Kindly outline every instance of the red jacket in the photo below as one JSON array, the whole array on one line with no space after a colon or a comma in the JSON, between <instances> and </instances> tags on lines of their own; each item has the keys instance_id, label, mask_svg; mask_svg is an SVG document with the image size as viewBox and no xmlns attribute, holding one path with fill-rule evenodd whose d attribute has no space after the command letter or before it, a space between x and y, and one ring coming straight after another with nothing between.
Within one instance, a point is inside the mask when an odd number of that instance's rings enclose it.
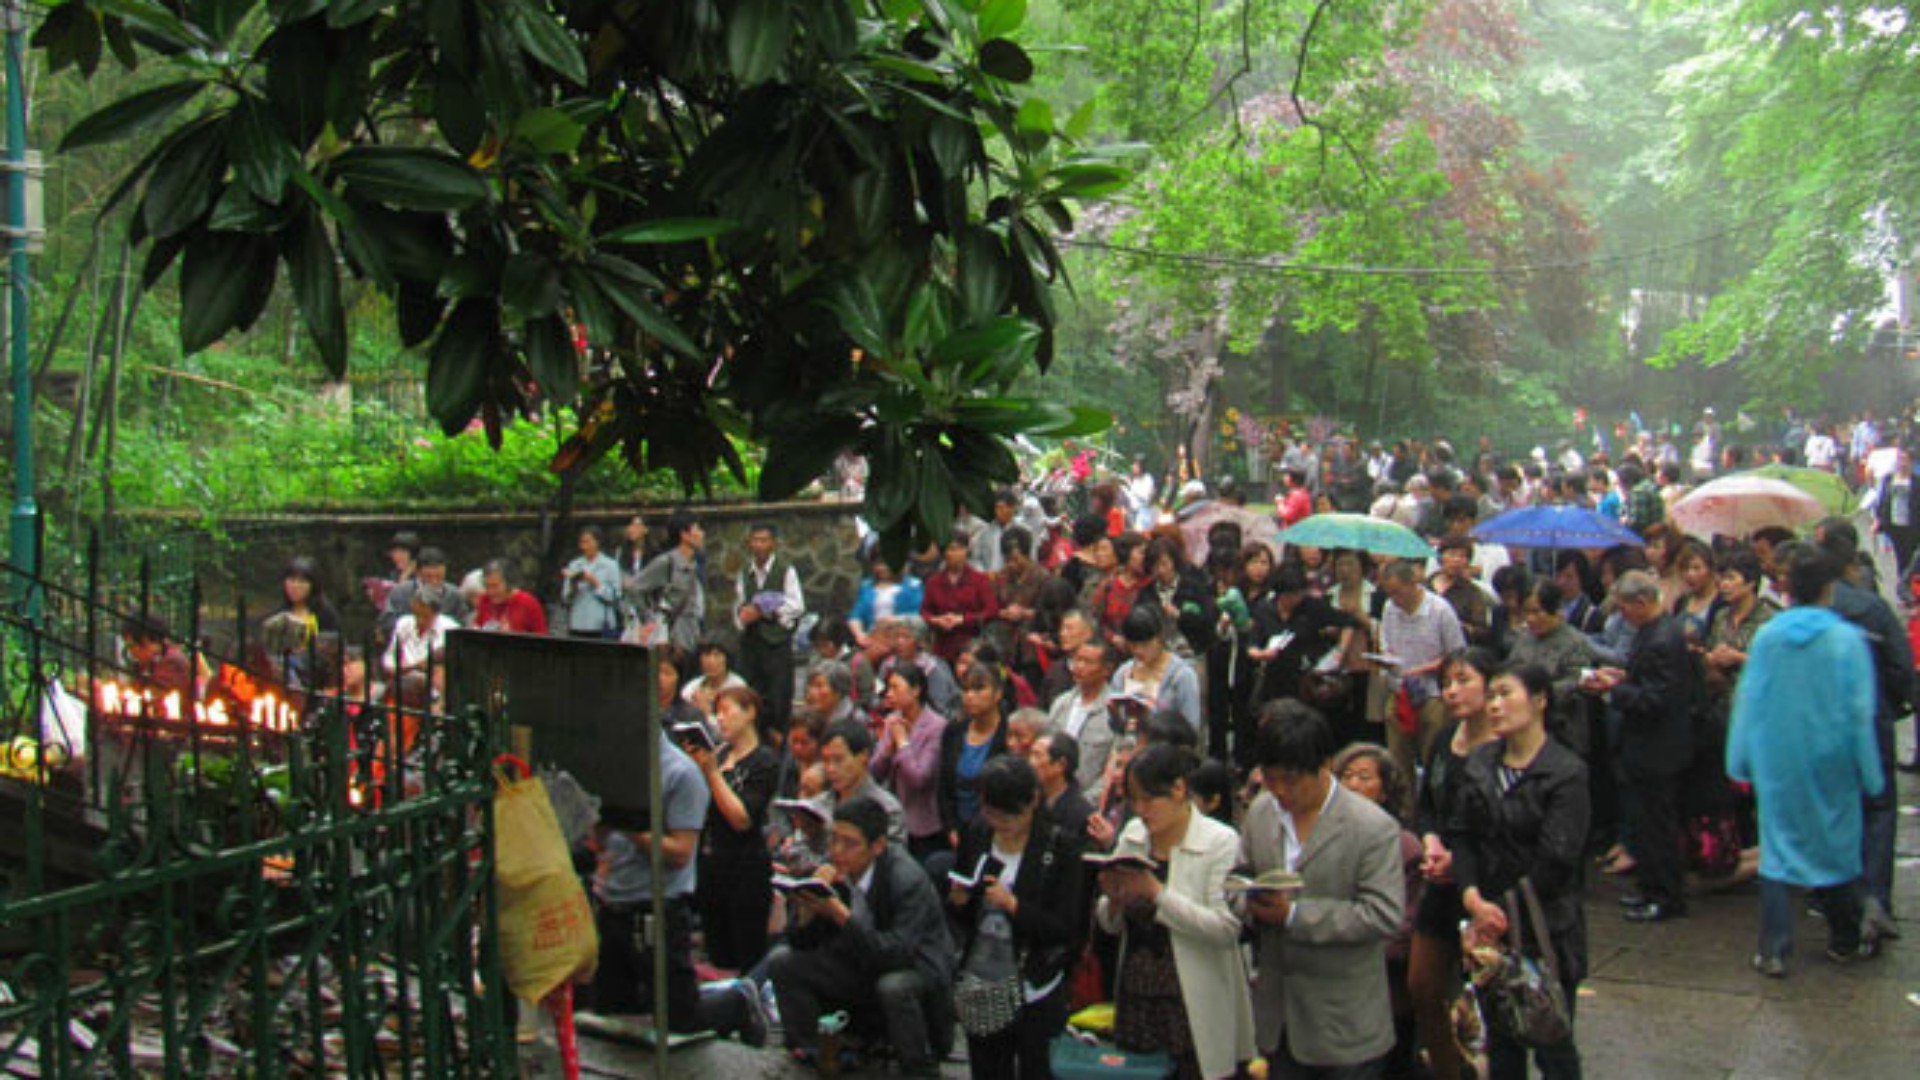
<instances>
[{"instance_id":1,"label":"red jacket","mask_svg":"<svg viewBox=\"0 0 1920 1080\"><path fill-rule=\"evenodd\" d=\"M934 625L933 652L951 665L979 633L983 625L999 613L994 579L969 565L955 582L944 567L925 578L921 614L931 622L931 617L952 614L962 615L963 621L951 630Z\"/></svg>"}]
</instances>

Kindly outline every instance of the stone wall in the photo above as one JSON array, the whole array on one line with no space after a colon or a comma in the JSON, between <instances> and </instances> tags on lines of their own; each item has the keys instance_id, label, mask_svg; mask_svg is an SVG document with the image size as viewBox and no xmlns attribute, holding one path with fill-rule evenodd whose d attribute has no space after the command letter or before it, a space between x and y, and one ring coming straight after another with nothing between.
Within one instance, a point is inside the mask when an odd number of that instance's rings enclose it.
<instances>
[{"instance_id":1,"label":"stone wall","mask_svg":"<svg viewBox=\"0 0 1920 1080\"><path fill-rule=\"evenodd\" d=\"M577 510L562 536L555 521L542 514L324 515L226 519L221 524L235 537L253 537L229 555L207 558L199 568L209 616L231 615L233 596L243 596L249 613L264 613L278 605L280 576L288 559L303 554L318 562L326 593L340 609L349 640L365 636L375 615L362 590L361 579L387 571L386 547L396 531L409 530L448 553L450 578L455 580L493 557L507 557L519 577L519 583L552 607L560 592L560 569L575 553L579 528L597 525L609 554L618 546L632 511ZM745 540L752 523L773 522L785 550L802 577L810 611L843 613L851 607L858 581L855 505L835 502L693 506L686 508L706 528L708 560L708 624L716 628L730 628L734 577L747 558ZM662 543L666 509L649 508L641 512L653 530L648 540Z\"/></svg>"}]
</instances>

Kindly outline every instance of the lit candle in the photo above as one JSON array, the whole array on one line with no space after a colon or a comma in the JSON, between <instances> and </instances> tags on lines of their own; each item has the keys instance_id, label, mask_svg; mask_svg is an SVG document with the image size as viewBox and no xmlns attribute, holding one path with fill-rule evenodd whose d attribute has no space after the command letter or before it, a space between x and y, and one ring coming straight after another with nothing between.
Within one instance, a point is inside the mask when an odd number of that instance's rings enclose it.
<instances>
[{"instance_id":1,"label":"lit candle","mask_svg":"<svg viewBox=\"0 0 1920 1080\"><path fill-rule=\"evenodd\" d=\"M264 727L266 704L264 696L253 699L250 715L250 725L256 727Z\"/></svg>"},{"instance_id":2,"label":"lit candle","mask_svg":"<svg viewBox=\"0 0 1920 1080\"><path fill-rule=\"evenodd\" d=\"M104 711L118 715L122 710L122 697L118 684L111 681L102 682L101 698L101 706Z\"/></svg>"},{"instance_id":3,"label":"lit candle","mask_svg":"<svg viewBox=\"0 0 1920 1080\"><path fill-rule=\"evenodd\" d=\"M167 695L163 702L166 718L170 721L179 721L182 715L180 694L177 690Z\"/></svg>"},{"instance_id":4,"label":"lit candle","mask_svg":"<svg viewBox=\"0 0 1920 1080\"><path fill-rule=\"evenodd\" d=\"M216 726L227 726L231 721L225 701L217 698L207 709L207 717L210 723Z\"/></svg>"}]
</instances>

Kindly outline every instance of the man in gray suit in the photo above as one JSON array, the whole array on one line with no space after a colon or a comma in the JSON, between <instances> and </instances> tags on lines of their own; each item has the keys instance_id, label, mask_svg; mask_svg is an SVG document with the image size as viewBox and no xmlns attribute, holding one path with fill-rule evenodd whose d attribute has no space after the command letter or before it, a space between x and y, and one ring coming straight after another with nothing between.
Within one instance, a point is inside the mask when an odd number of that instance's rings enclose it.
<instances>
[{"instance_id":1,"label":"man in gray suit","mask_svg":"<svg viewBox=\"0 0 1920 1080\"><path fill-rule=\"evenodd\" d=\"M1243 823L1241 856L1252 877L1275 869L1297 872L1305 881L1298 893L1258 889L1247 893L1242 915L1257 931L1258 944L1254 1004L1257 1037L1277 1079L1369 1080L1380 1076L1395 1039L1383 946L1401 922L1404 899L1398 823L1372 802L1342 789L1329 770L1333 739L1327 723L1312 707L1284 698L1264 708L1254 747L1265 791L1255 799Z\"/></svg>"}]
</instances>

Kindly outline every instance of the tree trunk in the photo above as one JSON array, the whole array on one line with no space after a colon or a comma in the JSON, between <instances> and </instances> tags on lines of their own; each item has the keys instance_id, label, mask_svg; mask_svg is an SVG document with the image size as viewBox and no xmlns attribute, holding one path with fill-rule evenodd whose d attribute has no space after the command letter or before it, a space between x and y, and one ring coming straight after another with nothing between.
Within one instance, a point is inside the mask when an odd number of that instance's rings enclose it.
<instances>
[{"instance_id":1,"label":"tree trunk","mask_svg":"<svg viewBox=\"0 0 1920 1080\"><path fill-rule=\"evenodd\" d=\"M44 380L75 310L82 290L81 281L91 276L90 289L97 303L98 293L98 277L94 266L99 247L99 231L95 229L82 262L76 274L60 313L45 342L40 360L33 373L34 394L37 398L44 393Z\"/></svg>"},{"instance_id":2,"label":"tree trunk","mask_svg":"<svg viewBox=\"0 0 1920 1080\"><path fill-rule=\"evenodd\" d=\"M117 439L120 387L126 342L144 294L143 290L133 292L125 305L126 311L119 321L110 361L106 440L101 463L102 493L102 531L110 538L114 537L116 508L112 468Z\"/></svg>"}]
</instances>

